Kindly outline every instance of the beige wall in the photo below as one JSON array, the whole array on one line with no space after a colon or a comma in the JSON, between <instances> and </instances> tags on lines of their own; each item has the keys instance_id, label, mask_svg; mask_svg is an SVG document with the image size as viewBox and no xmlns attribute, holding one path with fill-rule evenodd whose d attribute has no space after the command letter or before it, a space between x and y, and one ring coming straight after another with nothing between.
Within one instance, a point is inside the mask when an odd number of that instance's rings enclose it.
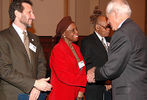
<instances>
[{"instance_id":1,"label":"beige wall","mask_svg":"<svg viewBox=\"0 0 147 100\"><path fill-rule=\"evenodd\" d=\"M128 0L128 2L132 10L132 14L131 18L140 26L143 31L145 31L145 9L146 5L145 0ZM110 0L99 0L100 2L100 9L102 9L105 13L105 11L107 4Z\"/></svg>"},{"instance_id":2,"label":"beige wall","mask_svg":"<svg viewBox=\"0 0 147 100\"><path fill-rule=\"evenodd\" d=\"M55 34L56 26L59 21L64 15L64 0L32 0L34 5L33 5L35 16L36 14L36 18L34 22L34 26L36 34L42 36L54 36Z\"/></svg>"},{"instance_id":3,"label":"beige wall","mask_svg":"<svg viewBox=\"0 0 147 100\"><path fill-rule=\"evenodd\" d=\"M48 0L32 0L33 3L33 7L36 18L34 21L33 26L33 32L38 35L41 36L54 36L55 34L55 32L56 26L59 21L64 15L64 0L50 0L52 1ZM2 15L1 12L0 12L1 16L0 19L2 19L2 22L0 22L0 26L1 26L0 30L4 29L8 27L9 27L9 22L10 22L8 13L9 1L10 0L0 0L0 4L1 2L2 6L0 6L0 11L2 10Z\"/></svg>"},{"instance_id":4,"label":"beige wall","mask_svg":"<svg viewBox=\"0 0 147 100\"><path fill-rule=\"evenodd\" d=\"M4 29L8 27L9 25L9 21L10 23L9 19L8 10L9 6L8 8L9 4L9 0L3 0L1 1L2 3L2 7L1 5L2 13L2 29Z\"/></svg>"},{"instance_id":5,"label":"beige wall","mask_svg":"<svg viewBox=\"0 0 147 100\"><path fill-rule=\"evenodd\" d=\"M128 2L132 10L132 14L131 18L140 26L143 31L145 31L145 7L146 5L145 0L128 0ZM100 7L105 13L105 11L107 4L110 0L100 0Z\"/></svg>"},{"instance_id":6,"label":"beige wall","mask_svg":"<svg viewBox=\"0 0 147 100\"><path fill-rule=\"evenodd\" d=\"M64 15L64 1L66 0L32 0L34 5L33 8L34 8L34 12L36 16L36 20L35 20L33 25L34 33L35 33L40 36L54 36L57 23L59 22ZM95 5L99 5L100 9L101 9L104 11L107 4L110 0L69 0L69 5L68 14L72 16L72 18L76 23L78 27L79 31L79 35L88 35L93 31L92 27L90 23L89 17L92 13L93 9L94 9ZM129 3L132 9L132 18L143 30L144 32L145 28L145 0L128 0ZM9 19L8 12L9 0L0 0L0 30L7 28L9 25Z\"/></svg>"},{"instance_id":7,"label":"beige wall","mask_svg":"<svg viewBox=\"0 0 147 100\"><path fill-rule=\"evenodd\" d=\"M90 0L76 0L76 17L75 15L76 19L75 17L76 24L78 28L79 32L79 35L82 35L89 34L90 30L90 24L89 19L90 7L89 9L90 5Z\"/></svg>"},{"instance_id":8,"label":"beige wall","mask_svg":"<svg viewBox=\"0 0 147 100\"><path fill-rule=\"evenodd\" d=\"M96 5L99 5L99 7L103 12L105 15L105 10L107 5L110 0L75 0L76 2L76 7L74 8L76 8L75 12L76 10L76 15L75 17L77 25L79 29L79 34L82 35L89 35L93 30L93 28L89 21L89 17L92 13L93 10ZM132 14L131 18L140 26L143 31L145 31L145 7L146 5L145 0L128 0L128 1L130 5L132 10Z\"/></svg>"}]
</instances>

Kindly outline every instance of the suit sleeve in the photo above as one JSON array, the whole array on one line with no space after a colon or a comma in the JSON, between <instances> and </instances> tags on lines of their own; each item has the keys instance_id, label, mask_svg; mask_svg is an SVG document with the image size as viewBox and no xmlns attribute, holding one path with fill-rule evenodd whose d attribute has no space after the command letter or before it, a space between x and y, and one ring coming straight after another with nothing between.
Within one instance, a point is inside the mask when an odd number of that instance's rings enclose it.
<instances>
[{"instance_id":1,"label":"suit sleeve","mask_svg":"<svg viewBox=\"0 0 147 100\"><path fill-rule=\"evenodd\" d=\"M108 54L108 60L104 66L100 68L97 67L95 71L95 79L98 80L104 80L109 79L111 80L116 78L119 77L126 67L127 63L131 53L130 51L131 49L131 44L128 38L129 37L127 37L124 35L118 35L116 36L118 37L114 36L110 44L110 47L108 51L109 51ZM120 33L116 33L114 34L118 34Z\"/></svg>"},{"instance_id":2,"label":"suit sleeve","mask_svg":"<svg viewBox=\"0 0 147 100\"><path fill-rule=\"evenodd\" d=\"M35 79L33 79L27 76L25 76L20 72L19 72L13 68L13 63L11 59L11 55L10 50L8 45L2 37L0 37L0 77L1 79L6 81L16 87L27 93L29 93L32 88L35 81Z\"/></svg>"},{"instance_id":3,"label":"suit sleeve","mask_svg":"<svg viewBox=\"0 0 147 100\"><path fill-rule=\"evenodd\" d=\"M58 79L60 81L65 84L75 86L86 86L86 82L87 82L85 70L84 68L80 71L81 70L77 71L77 73L74 73L73 68L74 67L76 67L75 62L74 65L67 62L69 61L65 59L67 59L65 53L66 52L64 49L64 51L59 48L55 48L55 50L54 48L51 54L50 61L50 65L56 75L56 76Z\"/></svg>"},{"instance_id":4,"label":"suit sleeve","mask_svg":"<svg viewBox=\"0 0 147 100\"><path fill-rule=\"evenodd\" d=\"M90 52L91 54L90 49L88 46L89 43L86 42L88 41L82 40L81 45L81 49L80 47L81 51L81 52L84 58L86 65L86 71L87 71L94 66L92 63L91 55Z\"/></svg>"}]
</instances>

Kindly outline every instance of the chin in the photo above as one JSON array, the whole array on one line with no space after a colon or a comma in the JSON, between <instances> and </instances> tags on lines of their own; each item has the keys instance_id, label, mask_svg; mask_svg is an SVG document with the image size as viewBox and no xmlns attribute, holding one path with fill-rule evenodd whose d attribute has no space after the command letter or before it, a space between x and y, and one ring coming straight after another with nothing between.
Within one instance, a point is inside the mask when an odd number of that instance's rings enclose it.
<instances>
[{"instance_id":1,"label":"chin","mask_svg":"<svg viewBox=\"0 0 147 100\"><path fill-rule=\"evenodd\" d=\"M74 42L78 41L78 38L77 38L72 41Z\"/></svg>"}]
</instances>

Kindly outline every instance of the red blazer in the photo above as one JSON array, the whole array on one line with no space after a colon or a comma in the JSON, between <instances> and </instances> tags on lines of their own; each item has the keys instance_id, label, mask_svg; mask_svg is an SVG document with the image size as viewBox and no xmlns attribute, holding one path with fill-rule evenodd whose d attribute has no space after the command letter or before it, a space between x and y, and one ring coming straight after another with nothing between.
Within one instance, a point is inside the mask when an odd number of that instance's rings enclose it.
<instances>
[{"instance_id":1,"label":"red blazer","mask_svg":"<svg viewBox=\"0 0 147 100\"><path fill-rule=\"evenodd\" d=\"M76 59L70 48L68 46L63 39L60 39L59 43L54 47L51 53L50 59L51 75L51 83L53 86L53 88L50 94L48 99L51 100L75 100L79 91L80 91L84 92L87 80L86 75L86 68L85 66L80 70ZM84 61L83 57L80 51L80 49L77 45L73 44L72 44L81 62L82 60Z\"/></svg>"}]
</instances>

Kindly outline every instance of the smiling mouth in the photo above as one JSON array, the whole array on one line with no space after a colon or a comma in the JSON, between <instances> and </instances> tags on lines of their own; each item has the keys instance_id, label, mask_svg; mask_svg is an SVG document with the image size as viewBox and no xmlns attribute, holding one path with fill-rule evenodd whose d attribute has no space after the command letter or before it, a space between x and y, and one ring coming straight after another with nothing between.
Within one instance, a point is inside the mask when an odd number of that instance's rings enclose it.
<instances>
[{"instance_id":1,"label":"smiling mouth","mask_svg":"<svg viewBox=\"0 0 147 100\"><path fill-rule=\"evenodd\" d=\"M74 35L74 37L78 37L78 35Z\"/></svg>"}]
</instances>

